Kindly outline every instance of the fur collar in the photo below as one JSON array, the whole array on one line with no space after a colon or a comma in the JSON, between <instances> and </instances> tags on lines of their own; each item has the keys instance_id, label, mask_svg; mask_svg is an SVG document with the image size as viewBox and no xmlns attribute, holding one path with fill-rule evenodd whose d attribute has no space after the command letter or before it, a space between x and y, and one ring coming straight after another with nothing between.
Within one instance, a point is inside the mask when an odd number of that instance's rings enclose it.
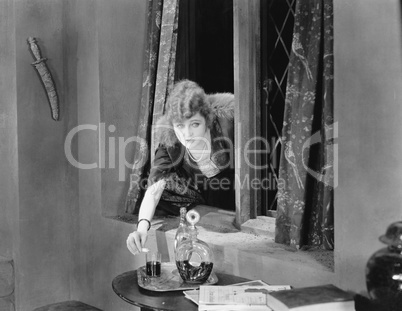
<instances>
[{"instance_id":1,"label":"fur collar","mask_svg":"<svg viewBox=\"0 0 402 311\"><path fill-rule=\"evenodd\" d=\"M218 119L222 119L233 120L234 116L234 95L230 93L217 93L207 95L207 100L211 106L213 115L213 120ZM166 147L172 147L179 142L175 134L172 124L167 120L166 116L162 116L157 122L154 134L156 145L162 144Z\"/></svg>"}]
</instances>

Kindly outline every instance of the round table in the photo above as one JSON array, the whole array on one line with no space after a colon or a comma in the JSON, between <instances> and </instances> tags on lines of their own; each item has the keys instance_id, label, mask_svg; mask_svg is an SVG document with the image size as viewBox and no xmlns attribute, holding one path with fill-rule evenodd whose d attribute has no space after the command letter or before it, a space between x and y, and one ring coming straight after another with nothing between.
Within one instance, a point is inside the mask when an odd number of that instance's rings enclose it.
<instances>
[{"instance_id":1,"label":"round table","mask_svg":"<svg viewBox=\"0 0 402 311\"><path fill-rule=\"evenodd\" d=\"M128 303L141 307L141 310L148 310L185 311L198 311L198 306L184 296L183 291L179 291L157 292L144 289L138 286L137 270L133 270L119 275L114 278L112 284L113 289L118 296ZM219 282L215 285L228 285L243 282L250 281L249 279L222 273L216 273Z\"/></svg>"}]
</instances>

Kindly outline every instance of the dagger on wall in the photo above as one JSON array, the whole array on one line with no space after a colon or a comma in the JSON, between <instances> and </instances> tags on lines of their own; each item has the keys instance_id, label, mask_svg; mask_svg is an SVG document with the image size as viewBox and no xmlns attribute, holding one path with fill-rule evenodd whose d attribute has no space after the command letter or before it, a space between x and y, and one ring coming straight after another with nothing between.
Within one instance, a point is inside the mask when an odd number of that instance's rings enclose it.
<instances>
[{"instance_id":1,"label":"dagger on wall","mask_svg":"<svg viewBox=\"0 0 402 311\"><path fill-rule=\"evenodd\" d=\"M50 106L52 119L56 121L60 120L59 100L55 86L54 80L46 63L47 59L42 57L36 38L30 36L27 40L32 54L35 60L32 64L35 68L39 75L42 83L45 89L48 100Z\"/></svg>"}]
</instances>

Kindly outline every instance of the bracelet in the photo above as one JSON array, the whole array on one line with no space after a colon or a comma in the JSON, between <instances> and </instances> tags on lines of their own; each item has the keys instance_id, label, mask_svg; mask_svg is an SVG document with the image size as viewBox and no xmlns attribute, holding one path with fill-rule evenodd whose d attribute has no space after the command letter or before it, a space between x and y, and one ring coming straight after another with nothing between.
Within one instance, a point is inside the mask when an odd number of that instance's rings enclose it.
<instances>
[{"instance_id":1,"label":"bracelet","mask_svg":"<svg viewBox=\"0 0 402 311\"><path fill-rule=\"evenodd\" d=\"M138 219L137 226L138 229L138 226L141 221L145 221L148 222L148 227L147 231L149 231L151 227L151 222L147 219L140 219L139 221Z\"/></svg>"}]
</instances>

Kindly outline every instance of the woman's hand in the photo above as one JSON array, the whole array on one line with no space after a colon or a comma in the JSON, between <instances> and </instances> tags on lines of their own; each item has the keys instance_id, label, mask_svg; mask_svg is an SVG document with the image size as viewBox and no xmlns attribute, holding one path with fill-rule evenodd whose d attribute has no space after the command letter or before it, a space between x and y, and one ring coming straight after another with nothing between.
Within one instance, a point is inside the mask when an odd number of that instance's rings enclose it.
<instances>
[{"instance_id":1,"label":"woman's hand","mask_svg":"<svg viewBox=\"0 0 402 311\"><path fill-rule=\"evenodd\" d=\"M137 231L130 233L127 239L127 247L130 251L132 254L136 255L142 252L146 252L149 251L145 248L145 244L147 240L148 230L148 226L147 222L143 221L141 221L138 225Z\"/></svg>"},{"instance_id":2,"label":"woman's hand","mask_svg":"<svg viewBox=\"0 0 402 311\"><path fill-rule=\"evenodd\" d=\"M147 231L135 231L131 233L130 233L127 239L127 247L133 255L136 255L142 252L146 252L145 245L147 238Z\"/></svg>"}]
</instances>

